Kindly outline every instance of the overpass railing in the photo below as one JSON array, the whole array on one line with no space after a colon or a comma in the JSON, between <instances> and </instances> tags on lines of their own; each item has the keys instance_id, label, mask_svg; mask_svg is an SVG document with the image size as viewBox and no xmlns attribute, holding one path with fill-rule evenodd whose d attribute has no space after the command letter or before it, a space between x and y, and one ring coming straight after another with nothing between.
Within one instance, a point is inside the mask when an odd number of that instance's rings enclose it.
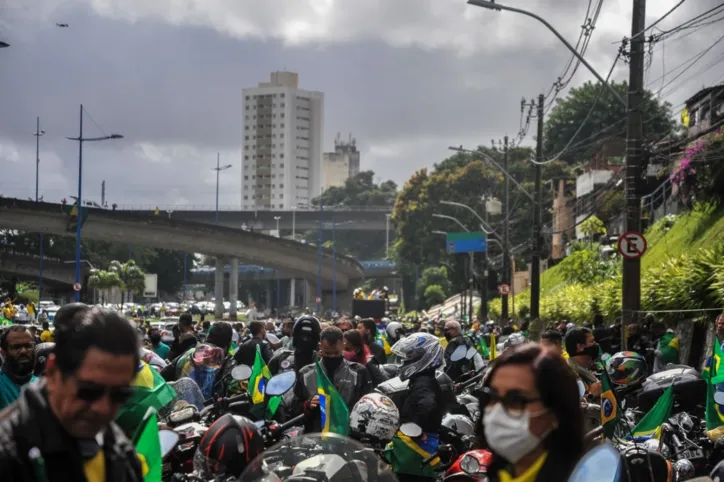
<instances>
[{"instance_id":1,"label":"overpass railing","mask_svg":"<svg viewBox=\"0 0 724 482\"><path fill-rule=\"evenodd\" d=\"M117 205L116 210L121 211L142 211L146 212L159 210L161 214L168 214L169 211L173 212L194 211L214 212L216 209L216 205L198 205L194 204L184 205L164 205L123 204ZM392 206L331 206L329 207L324 207L324 211L341 212L392 212ZM242 210L239 205L219 205L219 212L291 212L291 209L287 209L273 210L269 209L259 210L248 209ZM303 212L318 212L319 208L315 206L310 207L299 207L295 210L300 213ZM111 210L111 205L105 208ZM98 208L101 206L94 206Z\"/></svg>"}]
</instances>

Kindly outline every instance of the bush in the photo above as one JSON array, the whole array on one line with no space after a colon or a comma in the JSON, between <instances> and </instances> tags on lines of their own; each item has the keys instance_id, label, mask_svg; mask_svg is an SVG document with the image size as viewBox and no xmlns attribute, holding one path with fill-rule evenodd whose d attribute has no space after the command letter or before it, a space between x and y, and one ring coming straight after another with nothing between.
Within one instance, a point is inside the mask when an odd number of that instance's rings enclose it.
<instances>
[{"instance_id":1,"label":"bush","mask_svg":"<svg viewBox=\"0 0 724 482\"><path fill-rule=\"evenodd\" d=\"M446 298L446 295L443 289L440 285L429 285L425 290L424 294L424 298L426 305L428 309L433 306L437 305L444 302Z\"/></svg>"}]
</instances>

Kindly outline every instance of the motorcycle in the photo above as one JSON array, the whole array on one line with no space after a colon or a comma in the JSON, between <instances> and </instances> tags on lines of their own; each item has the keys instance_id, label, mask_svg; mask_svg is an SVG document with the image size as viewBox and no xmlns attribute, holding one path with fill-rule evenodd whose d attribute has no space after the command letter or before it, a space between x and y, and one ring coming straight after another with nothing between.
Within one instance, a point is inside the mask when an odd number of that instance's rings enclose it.
<instances>
[{"instance_id":1,"label":"motorcycle","mask_svg":"<svg viewBox=\"0 0 724 482\"><path fill-rule=\"evenodd\" d=\"M279 442L252 461L240 478L238 482L291 482L314 481L337 482L355 481L364 482L395 482L398 478L374 452L355 440L335 434L334 433L305 435Z\"/></svg>"}]
</instances>

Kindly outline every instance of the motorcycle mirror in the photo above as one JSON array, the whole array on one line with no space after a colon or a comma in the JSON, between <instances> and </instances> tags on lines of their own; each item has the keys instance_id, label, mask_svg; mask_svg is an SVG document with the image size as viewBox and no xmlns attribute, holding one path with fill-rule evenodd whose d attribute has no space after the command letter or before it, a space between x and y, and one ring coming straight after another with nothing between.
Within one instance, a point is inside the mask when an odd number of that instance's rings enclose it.
<instances>
[{"instance_id":1,"label":"motorcycle mirror","mask_svg":"<svg viewBox=\"0 0 724 482\"><path fill-rule=\"evenodd\" d=\"M412 438L422 436L422 430L420 426L414 423L406 423L401 425L399 429L402 434Z\"/></svg>"},{"instance_id":2,"label":"motorcycle mirror","mask_svg":"<svg viewBox=\"0 0 724 482\"><path fill-rule=\"evenodd\" d=\"M472 347L469 347L466 353L466 359L470 360L474 358L477 353L478 353L476 349Z\"/></svg>"},{"instance_id":3,"label":"motorcycle mirror","mask_svg":"<svg viewBox=\"0 0 724 482\"><path fill-rule=\"evenodd\" d=\"M582 398L585 396L586 391L585 386L581 380L577 380L577 384L579 393L579 397Z\"/></svg>"},{"instance_id":4,"label":"motorcycle mirror","mask_svg":"<svg viewBox=\"0 0 724 482\"><path fill-rule=\"evenodd\" d=\"M279 396L284 394L290 390L294 385L296 381L296 373L293 371L288 371L277 375L268 380L264 392L266 396Z\"/></svg>"},{"instance_id":5,"label":"motorcycle mirror","mask_svg":"<svg viewBox=\"0 0 724 482\"><path fill-rule=\"evenodd\" d=\"M713 397L715 402L720 405L724 405L724 392L716 391Z\"/></svg>"},{"instance_id":6,"label":"motorcycle mirror","mask_svg":"<svg viewBox=\"0 0 724 482\"><path fill-rule=\"evenodd\" d=\"M164 457L172 451L177 444L180 438L179 434L172 430L160 430L159 434L161 453L162 457Z\"/></svg>"},{"instance_id":7,"label":"motorcycle mirror","mask_svg":"<svg viewBox=\"0 0 724 482\"><path fill-rule=\"evenodd\" d=\"M450 358L451 362L456 362L461 360L466 357L467 353L467 347L463 345L456 347Z\"/></svg>"},{"instance_id":8,"label":"motorcycle mirror","mask_svg":"<svg viewBox=\"0 0 724 482\"><path fill-rule=\"evenodd\" d=\"M609 444L604 444L596 447L587 453L576 466L568 482L621 482L622 465L620 453Z\"/></svg>"},{"instance_id":9,"label":"motorcycle mirror","mask_svg":"<svg viewBox=\"0 0 724 482\"><path fill-rule=\"evenodd\" d=\"M246 365L238 365L232 369L231 375L233 379L239 381L243 381L248 380L251 376L252 371L250 367Z\"/></svg>"}]
</instances>

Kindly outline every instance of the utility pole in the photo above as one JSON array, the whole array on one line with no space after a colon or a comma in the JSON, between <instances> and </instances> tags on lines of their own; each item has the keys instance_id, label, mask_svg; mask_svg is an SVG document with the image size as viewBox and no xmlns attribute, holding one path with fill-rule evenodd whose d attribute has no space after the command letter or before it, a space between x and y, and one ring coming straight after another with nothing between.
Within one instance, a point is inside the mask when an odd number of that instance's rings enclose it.
<instances>
[{"instance_id":1,"label":"utility pole","mask_svg":"<svg viewBox=\"0 0 724 482\"><path fill-rule=\"evenodd\" d=\"M106 185L106 181L104 180L102 181L101 190L101 207L105 207L105 203Z\"/></svg>"},{"instance_id":2,"label":"utility pole","mask_svg":"<svg viewBox=\"0 0 724 482\"><path fill-rule=\"evenodd\" d=\"M510 255L509 248L509 229L510 217L509 192L509 187L510 183L509 178L505 175L504 194L504 208L503 213L506 217L504 224L503 255L503 271L502 282L512 287L510 272L510 266L509 259ZM503 321L506 323L509 317L508 295L503 293L501 301L501 313ZM508 136L504 136L504 162L503 166L506 172L508 171L509 153L508 144L509 140ZM484 268L487 270L487 266Z\"/></svg>"},{"instance_id":3,"label":"utility pole","mask_svg":"<svg viewBox=\"0 0 724 482\"><path fill-rule=\"evenodd\" d=\"M642 108L644 84L645 20L646 0L633 0L632 23L632 37L630 41L630 59L629 66L627 132L625 175L625 220L624 231L640 232L641 224L639 191L643 141L643 115ZM622 340L626 340L626 326L635 323L640 309L640 258L631 259L623 258L622 292L623 329Z\"/></svg>"},{"instance_id":4,"label":"utility pole","mask_svg":"<svg viewBox=\"0 0 724 482\"><path fill-rule=\"evenodd\" d=\"M533 246L531 260L531 292L530 313L532 322L539 323L540 311L540 263L542 247L541 230L542 187L541 176L541 164L543 161L543 133L545 96L541 93L538 97L537 108L537 137L535 173L535 178L533 234ZM535 337L532 341L538 341Z\"/></svg>"}]
</instances>

